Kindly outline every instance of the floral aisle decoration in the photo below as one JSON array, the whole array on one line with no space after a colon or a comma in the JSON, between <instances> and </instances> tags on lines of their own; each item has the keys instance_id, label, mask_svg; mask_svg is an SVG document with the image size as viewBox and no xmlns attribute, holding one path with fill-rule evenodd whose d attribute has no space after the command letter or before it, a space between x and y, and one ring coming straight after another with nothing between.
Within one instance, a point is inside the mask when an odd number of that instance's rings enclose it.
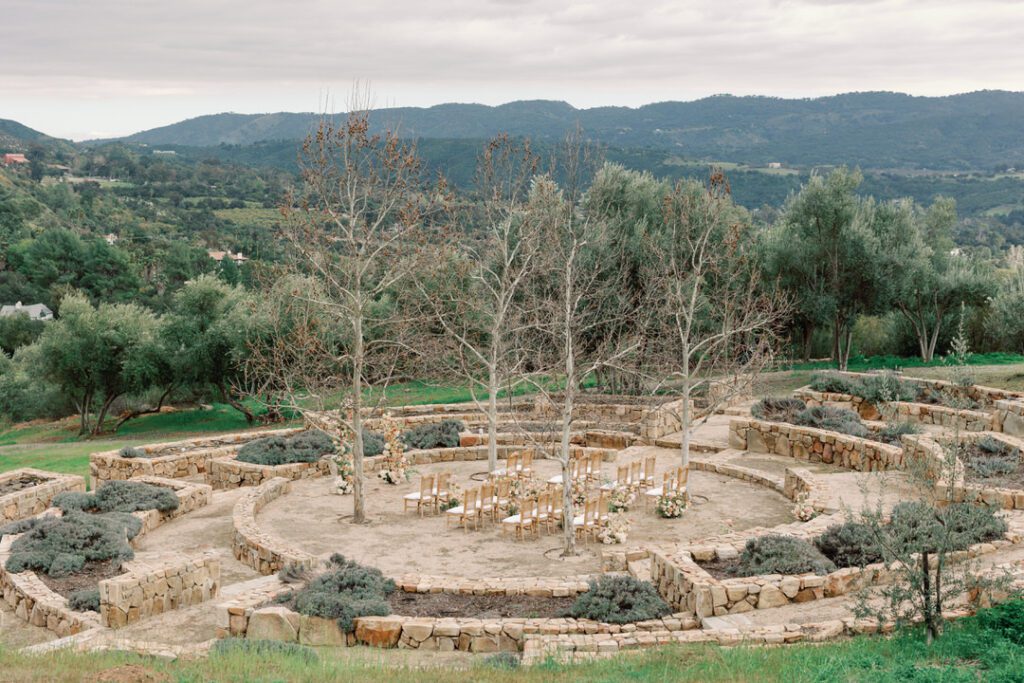
<instances>
[{"instance_id":1,"label":"floral aisle decoration","mask_svg":"<svg viewBox=\"0 0 1024 683\"><path fill-rule=\"evenodd\" d=\"M442 495L438 495L438 506L440 511L444 512L460 505L462 492L458 484L453 481L449 481L447 491Z\"/></svg>"},{"instance_id":2,"label":"floral aisle decoration","mask_svg":"<svg viewBox=\"0 0 1024 683\"><path fill-rule=\"evenodd\" d=\"M676 518L681 517L687 506L686 495L684 492L674 492L659 497L656 507L656 513L663 518Z\"/></svg>"},{"instance_id":3,"label":"floral aisle decoration","mask_svg":"<svg viewBox=\"0 0 1024 683\"><path fill-rule=\"evenodd\" d=\"M382 430L384 441L384 447L382 452L383 462L381 468L378 472L378 476L388 484L396 485L408 481L412 472L405 454L405 445L401 437L402 432L400 423L394 419L390 413L386 413L381 421Z\"/></svg>"},{"instance_id":4,"label":"floral aisle decoration","mask_svg":"<svg viewBox=\"0 0 1024 683\"><path fill-rule=\"evenodd\" d=\"M572 496L572 500L574 508L580 508L586 503L587 497L587 482L581 478L573 481L571 489Z\"/></svg>"},{"instance_id":5,"label":"floral aisle decoration","mask_svg":"<svg viewBox=\"0 0 1024 683\"><path fill-rule=\"evenodd\" d=\"M529 476L520 475L511 479L509 491L511 499L529 499L536 498L542 491L543 487L537 479Z\"/></svg>"},{"instance_id":6,"label":"floral aisle decoration","mask_svg":"<svg viewBox=\"0 0 1024 683\"><path fill-rule=\"evenodd\" d=\"M350 430L344 429L342 433L337 451L332 455L328 461L330 472L334 478L333 492L339 495L347 495L354 492L354 467L352 462L353 442Z\"/></svg>"},{"instance_id":7,"label":"floral aisle decoration","mask_svg":"<svg viewBox=\"0 0 1024 683\"><path fill-rule=\"evenodd\" d=\"M610 513L626 512L632 507L636 500L637 494L631 487L623 486L613 490L608 499L608 508Z\"/></svg>"},{"instance_id":8,"label":"floral aisle decoration","mask_svg":"<svg viewBox=\"0 0 1024 683\"><path fill-rule=\"evenodd\" d=\"M606 526L602 528L598 536L599 540L605 544L621 544L626 542L630 526L630 522L624 513L610 513Z\"/></svg>"},{"instance_id":9,"label":"floral aisle decoration","mask_svg":"<svg viewBox=\"0 0 1024 683\"><path fill-rule=\"evenodd\" d=\"M809 500L809 496L807 492L802 492L797 495L794 506L793 511L794 516L799 520L803 522L807 522L817 517L819 513L814 507Z\"/></svg>"}]
</instances>

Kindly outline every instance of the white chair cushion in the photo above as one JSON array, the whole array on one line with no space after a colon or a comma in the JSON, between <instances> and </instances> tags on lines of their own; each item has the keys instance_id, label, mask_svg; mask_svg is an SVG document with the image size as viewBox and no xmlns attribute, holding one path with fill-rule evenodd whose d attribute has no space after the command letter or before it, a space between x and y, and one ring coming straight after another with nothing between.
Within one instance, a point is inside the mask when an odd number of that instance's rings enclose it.
<instances>
[{"instance_id":1,"label":"white chair cushion","mask_svg":"<svg viewBox=\"0 0 1024 683\"><path fill-rule=\"evenodd\" d=\"M447 514L454 515L461 515L463 512L463 505L458 506L454 507L447 510Z\"/></svg>"},{"instance_id":2,"label":"white chair cushion","mask_svg":"<svg viewBox=\"0 0 1024 683\"><path fill-rule=\"evenodd\" d=\"M663 492L663 487L657 487L647 490L645 493L646 496L653 497L660 497Z\"/></svg>"},{"instance_id":3,"label":"white chair cushion","mask_svg":"<svg viewBox=\"0 0 1024 683\"><path fill-rule=\"evenodd\" d=\"M419 500L421 496L422 495L418 492L413 492L415 493L409 493L402 497L406 500Z\"/></svg>"},{"instance_id":4,"label":"white chair cushion","mask_svg":"<svg viewBox=\"0 0 1024 683\"><path fill-rule=\"evenodd\" d=\"M514 524L519 523L521 515L517 514L503 519L501 523Z\"/></svg>"}]
</instances>

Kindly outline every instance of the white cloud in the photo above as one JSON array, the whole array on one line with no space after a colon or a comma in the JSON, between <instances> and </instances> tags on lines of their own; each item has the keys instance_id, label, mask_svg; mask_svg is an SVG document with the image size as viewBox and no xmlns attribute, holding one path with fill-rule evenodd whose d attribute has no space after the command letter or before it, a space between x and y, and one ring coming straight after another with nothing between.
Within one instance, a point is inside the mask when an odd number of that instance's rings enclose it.
<instances>
[{"instance_id":1,"label":"white cloud","mask_svg":"<svg viewBox=\"0 0 1024 683\"><path fill-rule=\"evenodd\" d=\"M0 43L0 117L12 117L55 134L80 135L100 126L126 132L212 111L311 110L325 89L342 94L355 78L372 82L382 104L421 105L447 101L501 102L528 98L558 98L580 106L640 103L721 93L808 96L856 90L897 90L920 94L945 94L985 88L1018 89L1024 68L1024 24L1019 3L1010 1L806 0L660 0L650 1L592 0L561 5L544 0L295 0L291 2L225 0L4 0L4 39Z\"/></svg>"}]
</instances>

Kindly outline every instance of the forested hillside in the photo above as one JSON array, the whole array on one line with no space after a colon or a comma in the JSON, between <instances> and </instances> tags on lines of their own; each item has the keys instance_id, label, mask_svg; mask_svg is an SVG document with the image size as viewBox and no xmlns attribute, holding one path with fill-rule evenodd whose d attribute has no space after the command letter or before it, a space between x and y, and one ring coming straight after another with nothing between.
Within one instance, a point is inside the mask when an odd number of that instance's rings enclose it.
<instances>
[{"instance_id":1,"label":"forested hillside","mask_svg":"<svg viewBox=\"0 0 1024 683\"><path fill-rule=\"evenodd\" d=\"M501 133L554 141L579 124L593 141L618 147L657 149L696 159L728 160L759 165L775 162L797 165L845 164L874 169L905 168L944 170L986 170L1024 165L1024 92L983 91L945 97L918 97L886 92L855 93L812 99L717 96L690 102L661 102L636 108L612 107L577 109L561 101L520 101L493 107L473 104L447 104L424 108L393 108L374 111L372 121L378 128L397 128L405 137L482 139ZM230 113L203 116L131 135L124 140L145 144L207 146L303 138L321 117L313 113L279 113L246 115Z\"/></svg>"}]
</instances>

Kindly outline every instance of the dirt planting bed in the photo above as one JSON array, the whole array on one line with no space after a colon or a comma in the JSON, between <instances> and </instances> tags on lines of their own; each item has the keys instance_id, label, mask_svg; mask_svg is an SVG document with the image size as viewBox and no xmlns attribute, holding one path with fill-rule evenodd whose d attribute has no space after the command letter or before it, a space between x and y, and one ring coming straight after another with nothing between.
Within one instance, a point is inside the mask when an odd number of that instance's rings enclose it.
<instances>
[{"instance_id":1,"label":"dirt planting bed","mask_svg":"<svg viewBox=\"0 0 1024 683\"><path fill-rule=\"evenodd\" d=\"M100 581L124 574L120 561L108 560L87 562L83 569L67 576L57 577L50 576L43 572L37 572L37 576L52 590L66 598L77 591L85 589L97 589Z\"/></svg>"},{"instance_id":2,"label":"dirt planting bed","mask_svg":"<svg viewBox=\"0 0 1024 683\"><path fill-rule=\"evenodd\" d=\"M981 442L977 441L961 445L958 455L964 466L964 475L966 483L979 484L989 487L1011 489L1024 489L1024 464L1020 450L1001 442L995 442L995 446L984 447Z\"/></svg>"},{"instance_id":3,"label":"dirt planting bed","mask_svg":"<svg viewBox=\"0 0 1024 683\"><path fill-rule=\"evenodd\" d=\"M0 497L26 489L47 481L46 479L33 475L25 474L11 480L0 483Z\"/></svg>"},{"instance_id":4,"label":"dirt planting bed","mask_svg":"<svg viewBox=\"0 0 1024 683\"><path fill-rule=\"evenodd\" d=\"M390 596L388 601L394 614L404 616L440 618L444 617L489 619L504 618L564 618L574 602L574 598L547 598L522 595L514 597L491 595L475 595L444 593L411 593L397 591Z\"/></svg>"}]
</instances>

